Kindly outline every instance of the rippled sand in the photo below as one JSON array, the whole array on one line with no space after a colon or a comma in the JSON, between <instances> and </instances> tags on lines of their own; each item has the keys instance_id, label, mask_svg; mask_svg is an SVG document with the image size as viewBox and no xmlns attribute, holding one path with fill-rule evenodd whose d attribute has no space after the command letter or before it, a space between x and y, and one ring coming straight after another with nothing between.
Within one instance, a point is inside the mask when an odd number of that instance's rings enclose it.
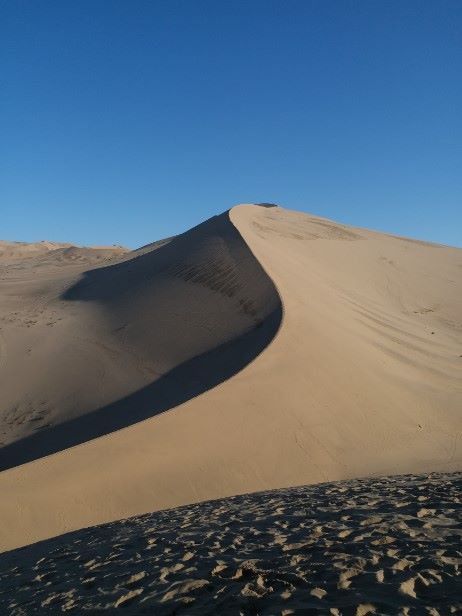
<instances>
[{"instance_id":1,"label":"rippled sand","mask_svg":"<svg viewBox=\"0 0 462 616\"><path fill-rule=\"evenodd\" d=\"M10 615L69 612L80 614L117 611L123 607L126 614L281 614L440 614L459 613L462 609L461 577L462 553L462 473L454 473L355 480L264 492L192 505L93 527L0 555L0 613Z\"/></svg>"}]
</instances>

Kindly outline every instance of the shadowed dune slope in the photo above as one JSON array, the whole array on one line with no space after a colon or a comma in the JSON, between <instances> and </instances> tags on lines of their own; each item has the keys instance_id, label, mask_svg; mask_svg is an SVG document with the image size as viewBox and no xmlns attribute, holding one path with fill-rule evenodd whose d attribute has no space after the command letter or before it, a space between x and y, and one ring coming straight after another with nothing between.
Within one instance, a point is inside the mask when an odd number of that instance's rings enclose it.
<instances>
[{"instance_id":1,"label":"shadowed dune slope","mask_svg":"<svg viewBox=\"0 0 462 616\"><path fill-rule=\"evenodd\" d=\"M2 436L5 444L0 452L1 469L24 463L127 426L178 405L228 378L256 356L272 338L280 322L280 301L274 287L224 212L164 245L154 244L151 249L121 262L87 271L60 292L63 282L49 284L44 312L45 320L54 314L53 323L33 322L30 315L23 341L31 347L29 353L17 356L18 361L7 359L4 376L9 372L1 393L4 408ZM15 343L17 321L13 321L4 335L7 349ZM20 371L19 361L26 363L28 372ZM76 253L80 261L86 253ZM43 367L38 380L39 362Z\"/></svg>"},{"instance_id":2,"label":"shadowed dune slope","mask_svg":"<svg viewBox=\"0 0 462 616\"><path fill-rule=\"evenodd\" d=\"M67 331L77 331L69 353L72 396L55 400L52 407L68 414L74 432L95 418L133 414L135 424L0 473L1 545L14 547L82 527L158 509L246 492L369 475L454 470L461 468L462 392L462 250L394 237L275 207L244 206L233 207L228 218L219 217L134 259L69 279L69 274L48 281L32 279L29 294L41 292L46 308L66 312L59 337L66 341ZM206 367L193 370L192 397L174 399L168 413L156 413L155 383L195 358L206 358ZM248 350L259 340L264 351L240 371L232 367L233 376L196 396L212 367L220 373L222 353L232 338ZM37 361L50 388L65 376L66 355L50 353L45 344ZM238 267L237 281L248 281L230 298L215 277L233 286L233 269L227 266L229 254ZM13 365L9 353L1 371L7 385L17 369L27 373L26 363ZM24 302L24 283L12 280L3 301L13 303L14 289ZM265 346L278 326L278 297L269 279L275 283L285 311L281 326L270 345ZM180 373L168 395L186 381ZM22 448L5 449L12 461ZM86 408L66 407L72 397ZM264 290L257 290L255 281L265 280ZM226 232L212 230L226 221ZM188 260L176 259L179 252L188 254ZM23 431L17 438L36 439ZM247 270L258 265L258 277ZM151 261L159 264L152 277ZM213 343L216 355L207 356ZM191 263L202 263L199 273ZM194 354L184 353L194 345ZM192 341L193 331L201 333Z\"/></svg>"},{"instance_id":3,"label":"shadowed dune slope","mask_svg":"<svg viewBox=\"0 0 462 616\"><path fill-rule=\"evenodd\" d=\"M264 492L192 505L77 531L0 556L0 611L11 616L36 613L114 613L120 608L129 615L154 614L158 616L186 615L269 616L294 614L381 615L461 614L462 604L460 589L462 486L460 473L356 480Z\"/></svg>"}]
</instances>

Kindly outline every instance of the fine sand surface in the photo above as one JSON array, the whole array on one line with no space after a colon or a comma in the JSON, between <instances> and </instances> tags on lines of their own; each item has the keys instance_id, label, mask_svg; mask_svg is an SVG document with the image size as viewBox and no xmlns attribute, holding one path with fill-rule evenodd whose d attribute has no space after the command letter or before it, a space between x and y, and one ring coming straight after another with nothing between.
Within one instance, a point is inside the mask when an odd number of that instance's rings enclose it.
<instances>
[{"instance_id":1,"label":"fine sand surface","mask_svg":"<svg viewBox=\"0 0 462 616\"><path fill-rule=\"evenodd\" d=\"M281 318L281 305L276 289L225 213L215 217L166 243L157 242L102 267L88 270L88 261L94 260L95 250L71 248L56 250L14 272L14 277L3 282L8 314L3 333L6 356L3 369L2 404L7 411L1 418L3 447L0 451L0 469L14 467L125 427L177 406L230 377L253 359L273 337ZM69 275L68 259L63 261L63 251L72 251L78 270ZM37 275L39 264L45 268Z\"/></svg>"},{"instance_id":2,"label":"fine sand surface","mask_svg":"<svg viewBox=\"0 0 462 616\"><path fill-rule=\"evenodd\" d=\"M358 229L290 210L245 205L213 218L182 235L127 254L117 248L100 259L89 249L62 246L18 259L0 256L0 459L0 546L9 549L87 526L161 509L240 493L364 476L460 470L462 463L462 250Z\"/></svg>"},{"instance_id":3,"label":"fine sand surface","mask_svg":"<svg viewBox=\"0 0 462 616\"><path fill-rule=\"evenodd\" d=\"M386 615L460 614L462 610L461 580L462 562L462 477L461 473L346 481L266 492L192 505L86 529L0 555L0 612L14 616L39 613L111 613L171 615L251 615L328 614L335 616L378 614Z\"/></svg>"}]
</instances>

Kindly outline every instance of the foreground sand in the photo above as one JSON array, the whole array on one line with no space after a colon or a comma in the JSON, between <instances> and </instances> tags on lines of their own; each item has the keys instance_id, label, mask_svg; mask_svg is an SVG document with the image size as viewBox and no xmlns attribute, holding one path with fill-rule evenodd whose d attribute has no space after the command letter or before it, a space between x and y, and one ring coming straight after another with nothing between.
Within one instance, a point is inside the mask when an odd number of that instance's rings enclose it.
<instances>
[{"instance_id":1,"label":"foreground sand","mask_svg":"<svg viewBox=\"0 0 462 616\"><path fill-rule=\"evenodd\" d=\"M364 615L369 614L448 614L461 612L462 530L462 474L436 474L428 476L405 476L331 483L248 495L169 510L75 532L0 556L0 612L14 616L37 613L78 613L123 612L129 614L244 614L279 615L300 614Z\"/></svg>"},{"instance_id":2,"label":"foreground sand","mask_svg":"<svg viewBox=\"0 0 462 616\"><path fill-rule=\"evenodd\" d=\"M37 256L19 265L4 264L0 289L0 384L2 436L0 487L0 547L9 549L87 526L169 507L247 492L362 476L459 470L462 465L462 250L349 227L295 211L241 205L164 244L155 244L98 268L87 253L76 259Z\"/></svg>"}]
</instances>

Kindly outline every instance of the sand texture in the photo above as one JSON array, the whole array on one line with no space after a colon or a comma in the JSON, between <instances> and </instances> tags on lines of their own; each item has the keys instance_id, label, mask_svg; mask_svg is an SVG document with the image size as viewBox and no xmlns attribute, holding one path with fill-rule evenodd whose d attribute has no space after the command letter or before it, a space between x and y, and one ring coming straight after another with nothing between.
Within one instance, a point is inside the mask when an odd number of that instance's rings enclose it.
<instances>
[{"instance_id":1,"label":"sand texture","mask_svg":"<svg viewBox=\"0 0 462 616\"><path fill-rule=\"evenodd\" d=\"M20 259L8 244L0 258L0 441L0 548L11 549L77 529L138 514L236 494L366 476L455 471L462 467L462 250L359 229L282 208L241 205L182 234L128 253L120 249L78 249L63 244L22 250Z\"/></svg>"},{"instance_id":2,"label":"sand texture","mask_svg":"<svg viewBox=\"0 0 462 616\"><path fill-rule=\"evenodd\" d=\"M214 386L239 370L255 357L273 336L280 322L280 301L273 284L229 220L228 213L215 217L167 243L155 243L107 265L89 270L85 250L93 255L90 249L63 249L47 253L22 275L16 271L15 278L3 281L3 295L10 311L2 329L5 352L3 371L2 403L6 411L3 416L0 468L4 469L31 461L125 427L172 408ZM78 251L75 261L85 263L69 276L68 267L60 267L64 251ZM29 279L43 263L56 265L37 278Z\"/></svg>"},{"instance_id":3,"label":"sand texture","mask_svg":"<svg viewBox=\"0 0 462 616\"><path fill-rule=\"evenodd\" d=\"M0 611L11 616L40 613L111 613L171 615L176 614L270 615L309 614L353 615L454 614L462 612L462 475L456 473L355 480L253 494L188 506L78 531L0 556Z\"/></svg>"}]
</instances>

